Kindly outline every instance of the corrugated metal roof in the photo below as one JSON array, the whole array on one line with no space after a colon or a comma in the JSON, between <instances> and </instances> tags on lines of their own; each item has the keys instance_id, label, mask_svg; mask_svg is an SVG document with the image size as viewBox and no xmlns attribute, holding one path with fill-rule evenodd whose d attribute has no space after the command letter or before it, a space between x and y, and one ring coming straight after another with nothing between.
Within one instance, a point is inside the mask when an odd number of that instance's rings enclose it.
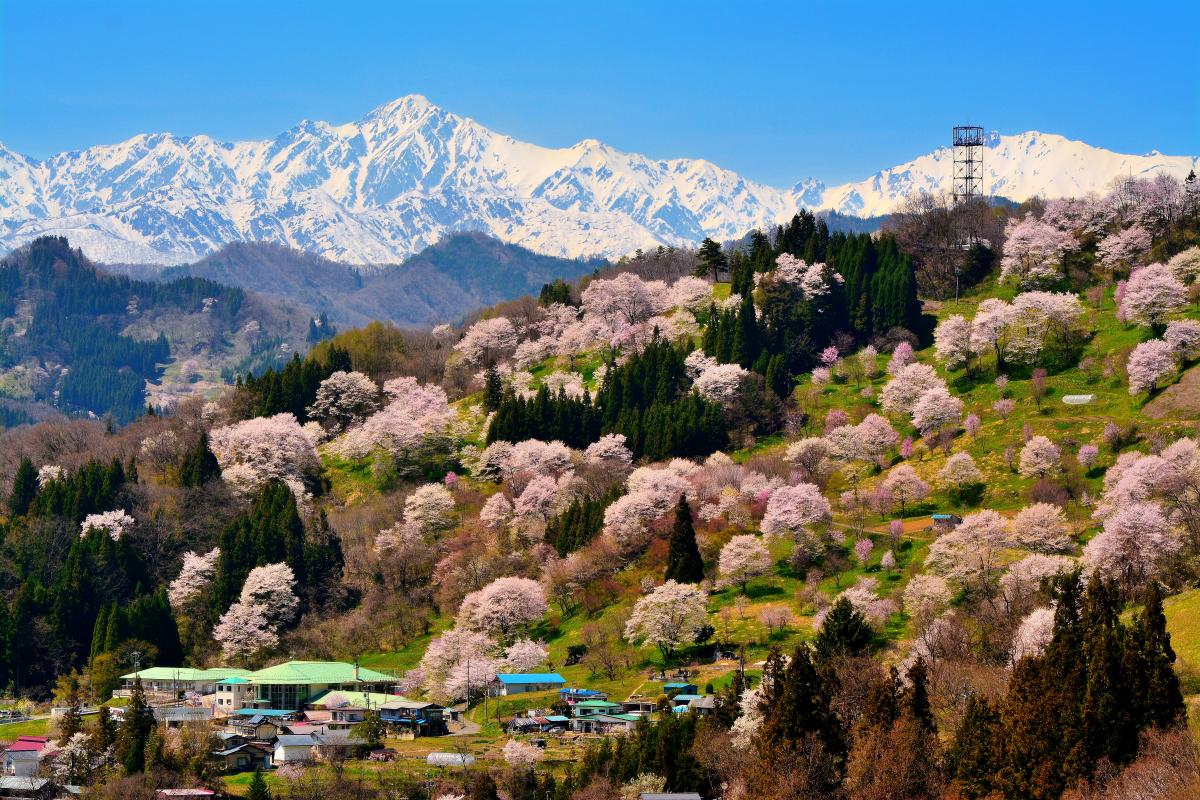
<instances>
[{"instance_id":1,"label":"corrugated metal roof","mask_svg":"<svg viewBox=\"0 0 1200 800\"><path fill-rule=\"evenodd\" d=\"M356 668L354 664L342 662L312 661L290 661L250 673L247 677L255 684L335 684L361 682L377 683L396 682L398 678L363 667Z\"/></svg>"},{"instance_id":2,"label":"corrugated metal roof","mask_svg":"<svg viewBox=\"0 0 1200 800\"><path fill-rule=\"evenodd\" d=\"M338 690L325 690L312 696L306 701L308 705L323 707L327 709L342 708L369 708L376 709L389 702L406 699L398 695L378 693Z\"/></svg>"},{"instance_id":3,"label":"corrugated metal roof","mask_svg":"<svg viewBox=\"0 0 1200 800\"><path fill-rule=\"evenodd\" d=\"M495 677L502 683L507 684L544 683L565 683L565 679L560 675L556 673L516 673L512 674L499 674Z\"/></svg>"},{"instance_id":4,"label":"corrugated metal roof","mask_svg":"<svg viewBox=\"0 0 1200 800\"><path fill-rule=\"evenodd\" d=\"M132 680L138 676L144 681L148 680L165 681L175 680L180 681L203 681L207 680L218 681L227 677L248 675L251 671L243 668L229 667L219 667L207 669L200 669L189 667L150 667L139 671L120 676L124 680Z\"/></svg>"}]
</instances>

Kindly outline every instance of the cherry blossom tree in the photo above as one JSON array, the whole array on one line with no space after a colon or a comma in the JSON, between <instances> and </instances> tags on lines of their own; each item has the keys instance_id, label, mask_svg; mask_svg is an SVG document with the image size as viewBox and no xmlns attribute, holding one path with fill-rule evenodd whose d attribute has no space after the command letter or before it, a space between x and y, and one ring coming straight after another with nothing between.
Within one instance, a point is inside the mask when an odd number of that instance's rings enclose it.
<instances>
[{"instance_id":1,"label":"cherry blossom tree","mask_svg":"<svg viewBox=\"0 0 1200 800\"><path fill-rule=\"evenodd\" d=\"M1200 246L1194 246L1175 255L1166 264L1176 278L1185 285L1189 285L1200 278Z\"/></svg>"},{"instance_id":2,"label":"cherry blossom tree","mask_svg":"<svg viewBox=\"0 0 1200 800\"><path fill-rule=\"evenodd\" d=\"M1129 394L1134 395L1146 391L1153 391L1168 377L1175 372L1176 366L1174 354L1170 345L1163 340L1155 339L1138 344L1129 356L1126 366L1129 380Z\"/></svg>"},{"instance_id":3,"label":"cherry blossom tree","mask_svg":"<svg viewBox=\"0 0 1200 800\"><path fill-rule=\"evenodd\" d=\"M771 493L761 525L762 532L769 536L789 535L794 537L810 531L814 527L824 527L832 518L832 509L830 503L821 493L818 486L808 483L802 483L792 486L784 486Z\"/></svg>"},{"instance_id":4,"label":"cherry blossom tree","mask_svg":"<svg viewBox=\"0 0 1200 800\"><path fill-rule=\"evenodd\" d=\"M1005 230L1004 254L1001 260L1001 280L1014 280L1023 286L1031 286L1055 282L1062 277L1060 267L1064 253L1077 247L1077 242L1069 232L1063 231L1035 217L1030 213L1023 218L1010 220Z\"/></svg>"},{"instance_id":5,"label":"cherry blossom tree","mask_svg":"<svg viewBox=\"0 0 1200 800\"><path fill-rule=\"evenodd\" d=\"M938 474L938 479L941 483L953 487L961 487L982 482L983 476L972 456L966 452L959 452L950 456Z\"/></svg>"},{"instance_id":6,"label":"cherry blossom tree","mask_svg":"<svg viewBox=\"0 0 1200 800\"><path fill-rule=\"evenodd\" d=\"M135 524L135 520L122 509L87 515L81 525L80 538L85 538L92 532L107 534L113 541L117 541Z\"/></svg>"},{"instance_id":7,"label":"cherry blossom tree","mask_svg":"<svg viewBox=\"0 0 1200 800\"><path fill-rule=\"evenodd\" d=\"M895 376L905 367L916 362L913 346L908 341L902 341L895 346L887 367L887 374Z\"/></svg>"},{"instance_id":8,"label":"cherry blossom tree","mask_svg":"<svg viewBox=\"0 0 1200 800\"><path fill-rule=\"evenodd\" d=\"M459 700L466 698L468 686L474 690L481 689L497 670L498 662L494 655L497 647L495 642L484 633L457 627L431 639L417 667L405 676L404 685L415 691L422 691L434 699Z\"/></svg>"},{"instance_id":9,"label":"cherry blossom tree","mask_svg":"<svg viewBox=\"0 0 1200 800\"><path fill-rule=\"evenodd\" d=\"M772 566L769 550L759 538L753 535L739 535L734 537L722 548L718 561L718 571L725 580L740 585L744 594L749 580L768 573Z\"/></svg>"},{"instance_id":10,"label":"cherry blossom tree","mask_svg":"<svg viewBox=\"0 0 1200 800\"><path fill-rule=\"evenodd\" d=\"M504 649L503 664L508 671L519 673L527 673L532 671L547 660L549 652L545 645L528 639L519 639Z\"/></svg>"},{"instance_id":11,"label":"cherry blossom tree","mask_svg":"<svg viewBox=\"0 0 1200 800\"><path fill-rule=\"evenodd\" d=\"M1200 358L1200 321L1189 319L1171 321L1166 327L1163 338L1170 347L1176 358L1183 362L1187 362Z\"/></svg>"},{"instance_id":12,"label":"cherry blossom tree","mask_svg":"<svg viewBox=\"0 0 1200 800\"><path fill-rule=\"evenodd\" d=\"M1039 655L1051 641L1054 629L1055 613L1052 608L1040 608L1033 611L1023 619L1014 636L1010 654L1011 661L1014 665L1024 657Z\"/></svg>"},{"instance_id":13,"label":"cherry blossom tree","mask_svg":"<svg viewBox=\"0 0 1200 800\"><path fill-rule=\"evenodd\" d=\"M432 535L454 527L455 521L454 514L455 504L453 496L442 484L430 483L418 487L405 499L404 510L404 519L406 523L412 525L423 535Z\"/></svg>"},{"instance_id":14,"label":"cherry blossom tree","mask_svg":"<svg viewBox=\"0 0 1200 800\"><path fill-rule=\"evenodd\" d=\"M370 417L362 424L351 428L331 446L335 453L352 458L363 456L380 447L400 461L428 451L447 450L452 444L449 435L457 415L450 405L445 392L441 387L419 383L415 378L404 376L384 382L384 392L389 401L383 409Z\"/></svg>"},{"instance_id":15,"label":"cherry blossom tree","mask_svg":"<svg viewBox=\"0 0 1200 800\"><path fill-rule=\"evenodd\" d=\"M874 378L879 374L878 359L878 350L872 345L866 345L858 354L858 358L864 375L869 378Z\"/></svg>"},{"instance_id":16,"label":"cherry blossom tree","mask_svg":"<svg viewBox=\"0 0 1200 800\"><path fill-rule=\"evenodd\" d=\"M981 418L976 414L971 412L963 421L963 426L967 433L974 438L978 436L982 426Z\"/></svg>"},{"instance_id":17,"label":"cherry blossom tree","mask_svg":"<svg viewBox=\"0 0 1200 800\"><path fill-rule=\"evenodd\" d=\"M733 405L738 398L742 383L749 374L747 370L736 364L717 364L705 369L695 380L693 386L705 399L718 403L727 408Z\"/></svg>"},{"instance_id":18,"label":"cherry blossom tree","mask_svg":"<svg viewBox=\"0 0 1200 800\"><path fill-rule=\"evenodd\" d=\"M1000 585L1004 599L1010 608L1015 608L1027 603L1039 590L1046 579L1072 571L1076 565L1076 560L1068 557L1033 553L1012 564L1000 580Z\"/></svg>"},{"instance_id":19,"label":"cherry blossom tree","mask_svg":"<svg viewBox=\"0 0 1200 800\"><path fill-rule=\"evenodd\" d=\"M518 333L511 320L506 317L502 316L480 320L467 329L462 338L454 347L467 365L476 366L488 363L507 353L517 346Z\"/></svg>"},{"instance_id":20,"label":"cherry blossom tree","mask_svg":"<svg viewBox=\"0 0 1200 800\"><path fill-rule=\"evenodd\" d=\"M971 324L961 315L955 314L941 321L935 331L935 352L938 359L949 369L954 370L964 366L968 366L973 355L971 336Z\"/></svg>"},{"instance_id":21,"label":"cherry blossom tree","mask_svg":"<svg viewBox=\"0 0 1200 800\"><path fill-rule=\"evenodd\" d=\"M502 754L506 762L511 766L519 768L531 768L541 759L542 751L534 746L515 739L509 739L502 749Z\"/></svg>"},{"instance_id":22,"label":"cherry blossom tree","mask_svg":"<svg viewBox=\"0 0 1200 800\"><path fill-rule=\"evenodd\" d=\"M1048 344L1054 344L1064 353L1073 346L1079 334L1079 323L1083 313L1083 308L1077 295L1064 292L1029 291L1018 295L1014 300L1011 307L1005 357L1016 362L1034 364Z\"/></svg>"},{"instance_id":23,"label":"cherry blossom tree","mask_svg":"<svg viewBox=\"0 0 1200 800\"><path fill-rule=\"evenodd\" d=\"M945 579L937 575L921 573L913 576L905 588L903 595L904 608L907 614L916 621L921 628L948 608L953 595L951 588Z\"/></svg>"},{"instance_id":24,"label":"cherry blossom tree","mask_svg":"<svg viewBox=\"0 0 1200 800\"><path fill-rule=\"evenodd\" d=\"M1185 309L1188 305L1187 289L1164 264L1153 264L1134 271L1126 283L1118 308L1118 318L1124 321L1149 326L1155 335L1162 335L1168 317Z\"/></svg>"},{"instance_id":25,"label":"cherry blossom tree","mask_svg":"<svg viewBox=\"0 0 1200 800\"><path fill-rule=\"evenodd\" d=\"M893 551L889 548L881 558L880 565L881 569L887 571L894 570L897 565L897 561Z\"/></svg>"},{"instance_id":26,"label":"cherry blossom tree","mask_svg":"<svg viewBox=\"0 0 1200 800\"><path fill-rule=\"evenodd\" d=\"M293 620L299 606L299 599L295 593L295 577L290 567L281 563L254 568L248 575L238 600L232 604L213 629L213 637L221 645L224 657L231 659L245 658L264 650L269 650L278 644L280 628Z\"/></svg>"},{"instance_id":27,"label":"cherry blossom tree","mask_svg":"<svg viewBox=\"0 0 1200 800\"><path fill-rule=\"evenodd\" d=\"M496 579L485 587L469 594L463 600L458 613L458 625L506 640L517 630L544 616L548 609L545 591L538 582L527 578L510 576Z\"/></svg>"},{"instance_id":28,"label":"cherry blossom tree","mask_svg":"<svg viewBox=\"0 0 1200 800\"><path fill-rule=\"evenodd\" d=\"M625 638L634 644L649 643L657 646L665 660L670 660L680 646L694 642L700 631L707 623L704 593L693 584L682 584L669 580L641 599L636 603L625 628Z\"/></svg>"},{"instance_id":29,"label":"cherry blossom tree","mask_svg":"<svg viewBox=\"0 0 1200 800\"><path fill-rule=\"evenodd\" d=\"M912 363L899 369L881 391L881 404L884 410L893 414L911 414L915 405L922 395L931 389L946 386L934 369L926 364Z\"/></svg>"},{"instance_id":30,"label":"cherry blossom tree","mask_svg":"<svg viewBox=\"0 0 1200 800\"><path fill-rule=\"evenodd\" d=\"M517 517L527 521L535 521L544 522L556 512L561 504L559 500L559 484L553 477L546 475L538 475L531 480L514 503L514 512Z\"/></svg>"},{"instance_id":31,"label":"cherry blossom tree","mask_svg":"<svg viewBox=\"0 0 1200 800\"><path fill-rule=\"evenodd\" d=\"M853 549L856 559L863 568L867 566L870 555L873 550L873 544L869 538L864 537L857 540L854 545Z\"/></svg>"},{"instance_id":32,"label":"cherry blossom tree","mask_svg":"<svg viewBox=\"0 0 1200 800\"><path fill-rule=\"evenodd\" d=\"M614 326L620 320L631 326L646 321L662 308L666 294L666 286L660 281L645 281L631 273L621 273L611 279L598 279L591 281L581 295L582 307L586 316L597 317Z\"/></svg>"},{"instance_id":33,"label":"cherry blossom tree","mask_svg":"<svg viewBox=\"0 0 1200 800\"><path fill-rule=\"evenodd\" d=\"M1066 516L1060 507L1047 503L1036 503L1023 509L1013 518L1010 528L1010 545L1039 553L1060 553L1069 552L1074 548L1068 533Z\"/></svg>"},{"instance_id":34,"label":"cherry blossom tree","mask_svg":"<svg viewBox=\"0 0 1200 800\"><path fill-rule=\"evenodd\" d=\"M691 276L685 276L678 279L670 286L669 301L672 305L694 311L700 310L708 306L713 300L712 284L702 278Z\"/></svg>"},{"instance_id":35,"label":"cherry blossom tree","mask_svg":"<svg viewBox=\"0 0 1200 800\"><path fill-rule=\"evenodd\" d=\"M168 598L173 608L178 610L205 594L211 585L220 553L220 548L214 548L207 553L202 555L190 551L184 554L182 567L178 576L168 587Z\"/></svg>"},{"instance_id":36,"label":"cherry blossom tree","mask_svg":"<svg viewBox=\"0 0 1200 800\"><path fill-rule=\"evenodd\" d=\"M929 493L929 485L921 479L912 466L905 464L899 464L890 471L882 483L895 502L900 504L902 516L906 505L924 499Z\"/></svg>"},{"instance_id":37,"label":"cherry blossom tree","mask_svg":"<svg viewBox=\"0 0 1200 800\"><path fill-rule=\"evenodd\" d=\"M975 588L988 584L999 569L998 557L1008 538L1008 523L998 512L988 509L966 516L960 524L951 531L939 537L930 547L925 563L927 569L952 581Z\"/></svg>"},{"instance_id":38,"label":"cherry blossom tree","mask_svg":"<svg viewBox=\"0 0 1200 800\"><path fill-rule=\"evenodd\" d=\"M1142 227L1135 225L1123 230L1118 231L1102 239L1097 248L1097 254L1102 264L1109 270L1115 272L1127 270L1149 251L1152 243L1150 234Z\"/></svg>"},{"instance_id":39,"label":"cherry blossom tree","mask_svg":"<svg viewBox=\"0 0 1200 800\"><path fill-rule=\"evenodd\" d=\"M620 433L601 436L597 441L587 447L584 453L584 460L590 465L602 466L618 471L624 471L632 465L633 458L631 450L627 446L627 439L625 435Z\"/></svg>"},{"instance_id":40,"label":"cherry blossom tree","mask_svg":"<svg viewBox=\"0 0 1200 800\"><path fill-rule=\"evenodd\" d=\"M999 298L987 298L980 303L971 322L971 351L980 354L990 349L994 352L998 366L1003 363L1003 355L1007 340L1007 332L1014 316L1014 309L1010 304Z\"/></svg>"},{"instance_id":41,"label":"cherry blossom tree","mask_svg":"<svg viewBox=\"0 0 1200 800\"><path fill-rule=\"evenodd\" d=\"M358 372L336 371L322 382L308 411L309 417L325 422L331 430L338 431L361 421L379 408L380 388L367 376Z\"/></svg>"},{"instance_id":42,"label":"cherry blossom tree","mask_svg":"<svg viewBox=\"0 0 1200 800\"><path fill-rule=\"evenodd\" d=\"M280 480L287 484L298 497L303 497L305 484L319 472L320 466L313 442L291 413L282 413L271 417L260 417L211 430L209 437L210 447L222 470L222 477L237 491L249 494L271 480Z\"/></svg>"},{"instance_id":43,"label":"cherry blossom tree","mask_svg":"<svg viewBox=\"0 0 1200 800\"><path fill-rule=\"evenodd\" d=\"M784 460L795 466L804 480L808 482L817 482L827 471L828 463L829 447L825 439L818 437L809 437L797 441L790 444L785 452Z\"/></svg>"},{"instance_id":44,"label":"cherry blossom tree","mask_svg":"<svg viewBox=\"0 0 1200 800\"><path fill-rule=\"evenodd\" d=\"M810 302L829 293L835 284L843 282L842 276L829 268L823 263L810 264L785 252L776 258L776 266L772 273L773 278L783 283L797 286L805 298Z\"/></svg>"},{"instance_id":45,"label":"cherry blossom tree","mask_svg":"<svg viewBox=\"0 0 1200 800\"><path fill-rule=\"evenodd\" d=\"M1181 549L1182 543L1160 507L1156 503L1136 502L1123 505L1104 520L1102 532L1089 541L1084 549L1082 561L1088 572L1098 572L1108 578L1117 580L1128 590L1134 590L1155 574L1165 561Z\"/></svg>"},{"instance_id":46,"label":"cherry blossom tree","mask_svg":"<svg viewBox=\"0 0 1200 800\"><path fill-rule=\"evenodd\" d=\"M1044 478L1058 473L1061 469L1061 450L1045 436L1038 435L1029 439L1022 448L1019 459L1019 471L1022 476L1029 477Z\"/></svg>"},{"instance_id":47,"label":"cherry blossom tree","mask_svg":"<svg viewBox=\"0 0 1200 800\"><path fill-rule=\"evenodd\" d=\"M480 513L480 521L487 529L496 530L504 528L513 517L513 504L503 493L498 492L489 497L482 507Z\"/></svg>"},{"instance_id":48,"label":"cherry blossom tree","mask_svg":"<svg viewBox=\"0 0 1200 800\"><path fill-rule=\"evenodd\" d=\"M39 489L43 489L51 483L63 477L64 471L61 466L47 464L38 468L37 479Z\"/></svg>"},{"instance_id":49,"label":"cherry blossom tree","mask_svg":"<svg viewBox=\"0 0 1200 800\"><path fill-rule=\"evenodd\" d=\"M1091 469L1096 462L1099 455L1099 448L1093 444L1085 444L1080 447L1077 456L1077 460L1084 469Z\"/></svg>"},{"instance_id":50,"label":"cherry blossom tree","mask_svg":"<svg viewBox=\"0 0 1200 800\"><path fill-rule=\"evenodd\" d=\"M862 447L864 453L871 458L878 458L896 446L899 436L888 420L880 415L871 412L855 428L855 433Z\"/></svg>"},{"instance_id":51,"label":"cherry blossom tree","mask_svg":"<svg viewBox=\"0 0 1200 800\"><path fill-rule=\"evenodd\" d=\"M926 438L949 425L956 424L962 419L963 405L962 401L950 393L951 392L944 385L932 387L922 394L912 408L912 423Z\"/></svg>"}]
</instances>

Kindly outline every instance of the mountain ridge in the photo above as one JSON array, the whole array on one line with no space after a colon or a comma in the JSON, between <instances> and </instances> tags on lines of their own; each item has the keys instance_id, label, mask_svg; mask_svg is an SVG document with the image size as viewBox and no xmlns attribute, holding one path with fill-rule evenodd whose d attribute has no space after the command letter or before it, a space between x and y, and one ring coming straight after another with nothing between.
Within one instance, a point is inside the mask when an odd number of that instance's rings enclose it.
<instances>
[{"instance_id":1,"label":"mountain ridge","mask_svg":"<svg viewBox=\"0 0 1200 800\"><path fill-rule=\"evenodd\" d=\"M439 107L419 95L408 95L377 107L358 120L340 125L307 119L266 141L221 142L206 135L140 134L123 142L32 159L0 146L0 247L12 248L46 233L66 235L97 261L170 265L198 260L232 241L267 240L358 266L399 262L453 232L478 231L544 254L569 257L626 254L638 248L694 244L705 236L726 240L788 218L801 208L868 217L889 213L911 192L947 190L950 176L949 147L939 149L855 182L831 186L811 177L783 190L752 181L703 159L659 159L623 152L593 138L555 149L520 141ZM1101 189L1117 176L1162 171L1181 177L1197 165L1194 156L1121 155L1053 134L1032 131L1012 136L990 135L984 157L986 181L994 193L1019 201L1034 195L1077 194Z\"/></svg>"}]
</instances>

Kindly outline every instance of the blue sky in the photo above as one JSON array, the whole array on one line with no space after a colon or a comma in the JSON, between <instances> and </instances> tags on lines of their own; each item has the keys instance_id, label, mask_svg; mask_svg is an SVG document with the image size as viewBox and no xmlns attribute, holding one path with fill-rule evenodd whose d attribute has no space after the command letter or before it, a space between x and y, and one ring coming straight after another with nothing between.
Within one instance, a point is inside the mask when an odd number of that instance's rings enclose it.
<instances>
[{"instance_id":1,"label":"blue sky","mask_svg":"<svg viewBox=\"0 0 1200 800\"><path fill-rule=\"evenodd\" d=\"M346 122L395 97L414 92L502 133L549 146L566 146L587 137L655 157L702 157L763 182L783 187L810 175L834 182L859 178L944 144L952 124L969 121L1007 134L1037 128L1123 152L1200 153L1200 55L1193 35L1200 26L1200 2L1078 3L979 2L975 13L938 3L602 2L266 2L0 0L0 142L35 158L157 130L233 139L269 137L306 118Z\"/></svg>"}]
</instances>

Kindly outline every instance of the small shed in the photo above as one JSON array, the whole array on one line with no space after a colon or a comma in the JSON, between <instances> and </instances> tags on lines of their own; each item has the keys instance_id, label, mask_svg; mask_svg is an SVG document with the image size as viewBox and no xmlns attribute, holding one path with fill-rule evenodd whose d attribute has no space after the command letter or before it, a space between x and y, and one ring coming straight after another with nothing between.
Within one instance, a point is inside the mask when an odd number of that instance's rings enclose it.
<instances>
[{"instance_id":1,"label":"small shed","mask_svg":"<svg viewBox=\"0 0 1200 800\"><path fill-rule=\"evenodd\" d=\"M317 743L313 735L294 735L286 734L278 737L275 742L273 760L276 765L288 763L305 763L313 760L313 746Z\"/></svg>"},{"instance_id":2,"label":"small shed","mask_svg":"<svg viewBox=\"0 0 1200 800\"><path fill-rule=\"evenodd\" d=\"M695 684L679 682L668 682L663 685L663 691L669 697L673 697L680 694L694 695L698 694L698 688Z\"/></svg>"}]
</instances>

